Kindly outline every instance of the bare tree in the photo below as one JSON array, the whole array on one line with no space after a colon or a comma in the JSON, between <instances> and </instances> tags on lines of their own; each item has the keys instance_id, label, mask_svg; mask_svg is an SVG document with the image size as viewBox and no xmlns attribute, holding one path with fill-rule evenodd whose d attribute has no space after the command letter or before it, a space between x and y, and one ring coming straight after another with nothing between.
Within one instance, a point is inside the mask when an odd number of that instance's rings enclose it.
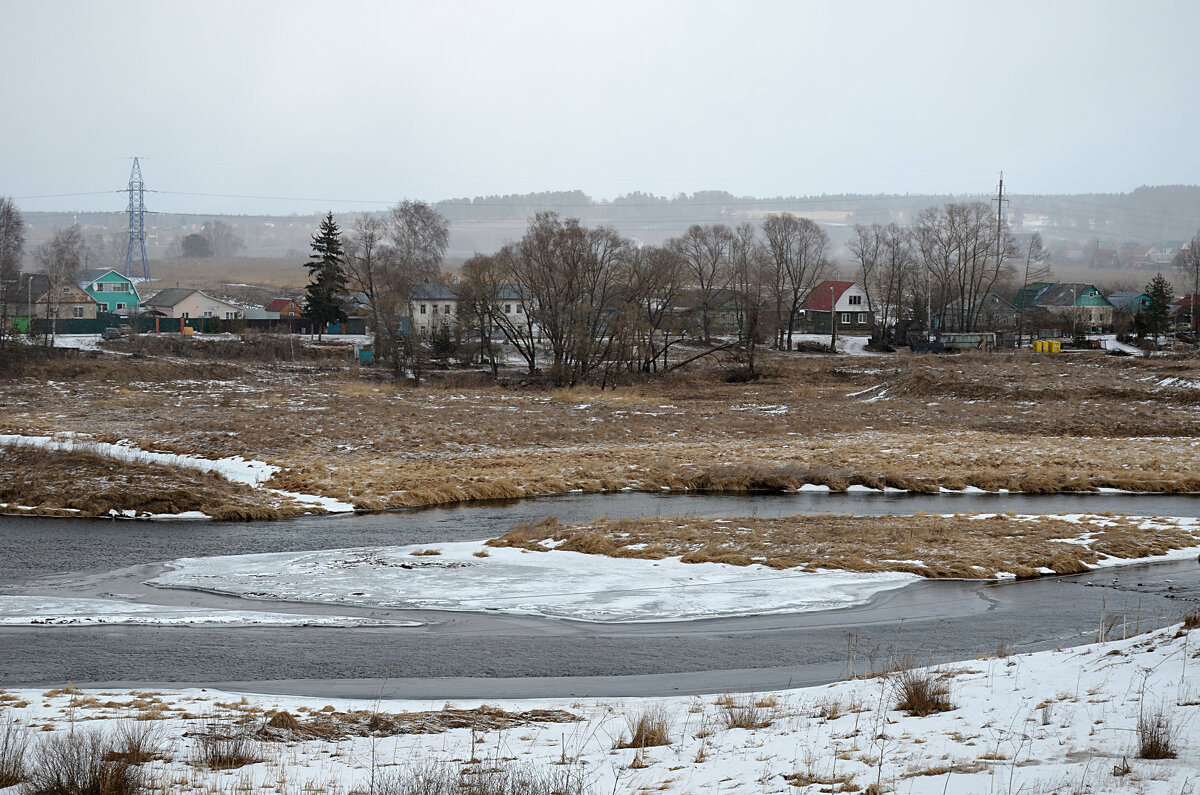
<instances>
[{"instance_id":1,"label":"bare tree","mask_svg":"<svg viewBox=\"0 0 1200 795\"><path fill-rule=\"evenodd\" d=\"M632 250L629 259L629 300L636 304L637 312L635 323L638 349L639 369L645 372L657 371L660 367L666 370L669 348L673 344L670 338L672 324L676 319L676 308L684 283L684 264L681 258L669 248L653 246ZM682 334L675 340L676 344L683 338Z\"/></svg>"},{"instance_id":2,"label":"bare tree","mask_svg":"<svg viewBox=\"0 0 1200 795\"><path fill-rule=\"evenodd\" d=\"M854 234L848 242L847 247L855 259L859 272L859 280L866 292L868 309L874 319L872 333L872 343L877 346L883 344L883 331L886 327L875 310L874 301L874 288L883 255L883 243L884 227L877 223L868 226L857 224L853 228Z\"/></svg>"},{"instance_id":3,"label":"bare tree","mask_svg":"<svg viewBox=\"0 0 1200 795\"><path fill-rule=\"evenodd\" d=\"M1190 241L1177 252L1173 260L1173 264L1184 277L1186 281L1191 287L1189 303L1190 328L1193 335L1193 343L1200 348L1200 337L1196 334L1198 326L1197 319L1197 295L1200 291L1200 229L1193 236Z\"/></svg>"},{"instance_id":4,"label":"bare tree","mask_svg":"<svg viewBox=\"0 0 1200 795\"><path fill-rule=\"evenodd\" d=\"M683 261L699 303L701 332L706 343L712 336L712 315L719 292L728 287L732 276L729 257L735 236L727 226L717 224L708 226L692 225L683 236L667 241L667 247Z\"/></svg>"},{"instance_id":5,"label":"bare tree","mask_svg":"<svg viewBox=\"0 0 1200 795\"><path fill-rule=\"evenodd\" d=\"M211 256L218 258L230 258L245 249L245 242L237 236L232 226L220 220L211 220L204 224L201 234L208 240Z\"/></svg>"},{"instance_id":6,"label":"bare tree","mask_svg":"<svg viewBox=\"0 0 1200 795\"><path fill-rule=\"evenodd\" d=\"M493 340L493 330L497 328L496 314L504 314L500 309L504 287L499 279L497 266L494 257L476 254L465 262L460 270L460 280L455 288L458 304L458 314L459 322L468 336L479 334L479 359L490 366L493 378L498 377L499 363Z\"/></svg>"},{"instance_id":7,"label":"bare tree","mask_svg":"<svg viewBox=\"0 0 1200 795\"><path fill-rule=\"evenodd\" d=\"M46 319L51 331L50 344L53 346L62 297L74 280L75 275L83 265L85 248L82 234L78 226L74 225L68 228L56 231L51 239L39 246L35 255L38 263L47 276L48 289L46 299Z\"/></svg>"},{"instance_id":8,"label":"bare tree","mask_svg":"<svg viewBox=\"0 0 1200 795\"><path fill-rule=\"evenodd\" d=\"M790 350L800 308L805 299L827 271L826 253L829 243L828 235L813 220L785 214L768 214L762 223L769 260L775 271L772 281L780 291L776 303L786 315L786 319L780 318L786 330L786 347Z\"/></svg>"},{"instance_id":9,"label":"bare tree","mask_svg":"<svg viewBox=\"0 0 1200 795\"><path fill-rule=\"evenodd\" d=\"M23 218L11 197L0 197L0 340L5 339L12 331L9 316L9 305L19 290L17 279L23 257L25 241Z\"/></svg>"},{"instance_id":10,"label":"bare tree","mask_svg":"<svg viewBox=\"0 0 1200 795\"><path fill-rule=\"evenodd\" d=\"M964 204L949 203L940 208L930 208L922 212L914 225L917 247L930 282L927 299L941 320L941 327L950 330L975 330L984 297L1002 277L1009 275L1013 269L1009 261L1015 257L1013 240L1004 224L998 229L987 203L973 202Z\"/></svg>"},{"instance_id":11,"label":"bare tree","mask_svg":"<svg viewBox=\"0 0 1200 795\"><path fill-rule=\"evenodd\" d=\"M384 314L386 272L388 253L384 239L384 227L381 220L369 214L363 214L356 219L352 228L345 236L344 247L344 268L349 289L363 295L370 308L372 319L372 330L375 336L375 354L381 362L394 362L395 356L387 347L395 339L391 329L400 322L400 318Z\"/></svg>"},{"instance_id":12,"label":"bare tree","mask_svg":"<svg viewBox=\"0 0 1200 795\"><path fill-rule=\"evenodd\" d=\"M765 340L767 314L765 310L768 296L765 274L770 270L766 265L768 258L764 247L758 239L754 225L748 222L739 225L735 231L735 238L731 249L732 283L736 296L740 347L745 365L744 377L750 380L757 379L757 346Z\"/></svg>"},{"instance_id":13,"label":"bare tree","mask_svg":"<svg viewBox=\"0 0 1200 795\"><path fill-rule=\"evenodd\" d=\"M877 251L874 264L868 278L871 294L875 297L871 309L875 313L874 340L877 346L886 346L894 334L904 304L911 296L916 285L915 259L911 231L894 223L873 230Z\"/></svg>"},{"instance_id":14,"label":"bare tree","mask_svg":"<svg viewBox=\"0 0 1200 795\"><path fill-rule=\"evenodd\" d=\"M1030 298L1027 294L1027 289L1030 284L1048 279L1050 275L1050 268L1047 263L1048 255L1040 233L1034 233L1025 248L1023 276L1021 289L1017 296L1018 305L1017 338L1017 349L1021 347L1026 314Z\"/></svg>"},{"instance_id":15,"label":"bare tree","mask_svg":"<svg viewBox=\"0 0 1200 795\"><path fill-rule=\"evenodd\" d=\"M528 295L524 303L528 333L536 328L549 347L552 360L552 378L561 385L574 386L609 359L621 340L632 312L626 300L624 287L628 284L629 244L610 227L586 228L575 218L563 220L555 212L540 212L531 220L524 236L515 244L504 248L496 257L507 280ZM531 350L527 362L537 355Z\"/></svg>"}]
</instances>

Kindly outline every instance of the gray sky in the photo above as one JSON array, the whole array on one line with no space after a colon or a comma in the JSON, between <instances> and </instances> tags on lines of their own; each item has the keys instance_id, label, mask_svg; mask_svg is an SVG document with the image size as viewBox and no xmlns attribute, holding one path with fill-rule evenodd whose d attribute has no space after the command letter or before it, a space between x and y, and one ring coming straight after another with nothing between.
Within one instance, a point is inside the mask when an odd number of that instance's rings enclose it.
<instances>
[{"instance_id":1,"label":"gray sky","mask_svg":"<svg viewBox=\"0 0 1200 795\"><path fill-rule=\"evenodd\" d=\"M314 212L380 208L401 200L578 189L600 199L638 190L664 195L710 189L760 196L851 192L988 193L1003 169L1011 193L1125 192L1143 184L1200 184L1200 4L1197 0L934 2L797 1L681 2L607 0L535 2L185 2L1 0L6 76L0 89L0 195L13 195L22 209L123 210L121 194L31 197L116 190L126 185L132 156L140 156L152 210L198 213Z\"/></svg>"}]
</instances>

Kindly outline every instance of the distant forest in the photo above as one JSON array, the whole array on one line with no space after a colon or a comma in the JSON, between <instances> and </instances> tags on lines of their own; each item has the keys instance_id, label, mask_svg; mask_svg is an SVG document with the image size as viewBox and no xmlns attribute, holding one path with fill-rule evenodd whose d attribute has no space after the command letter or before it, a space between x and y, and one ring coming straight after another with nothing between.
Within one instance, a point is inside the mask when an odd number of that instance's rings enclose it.
<instances>
[{"instance_id":1,"label":"distant forest","mask_svg":"<svg viewBox=\"0 0 1200 795\"><path fill-rule=\"evenodd\" d=\"M828 227L835 251L855 223L908 223L920 210L949 202L984 201L994 204L995 195L865 195L851 194L763 198L739 196L723 191L705 191L668 197L636 192L608 200L595 200L580 191L500 195L444 200L434 206L451 221L450 258L464 258L476 251L489 252L522 235L526 221L538 211L553 210L567 217L578 217L587 225L612 224L624 235L655 245L681 233L692 224L759 222L766 213L789 212L808 216ZM1128 193L1059 195L1008 195L1005 209L1014 232L1040 231L1049 241L1097 241L1103 244L1180 244L1200 229L1200 186L1141 187ZM240 256L306 257L309 241L322 214L281 216L154 213L147 216L148 252L156 259L180 256L179 241L215 219L229 225L241 243ZM108 213L24 212L30 250L58 229L79 222L92 253L103 264L124 259L126 213L116 211ZM335 211L344 229L363 211Z\"/></svg>"}]
</instances>

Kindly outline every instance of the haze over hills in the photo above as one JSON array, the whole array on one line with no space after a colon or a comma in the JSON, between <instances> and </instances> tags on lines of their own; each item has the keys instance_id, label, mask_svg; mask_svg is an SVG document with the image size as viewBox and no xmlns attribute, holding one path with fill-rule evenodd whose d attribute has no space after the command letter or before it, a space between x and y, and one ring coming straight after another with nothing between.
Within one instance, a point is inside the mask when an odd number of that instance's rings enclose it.
<instances>
[{"instance_id":1,"label":"haze over hills","mask_svg":"<svg viewBox=\"0 0 1200 795\"><path fill-rule=\"evenodd\" d=\"M587 225L610 224L622 234L646 244L660 244L694 224L758 222L768 213L789 212L813 218L829 231L835 256L855 223L908 223L920 210L947 202L984 201L994 205L995 195L835 195L760 198L713 190L667 197L637 192L606 200L595 200L580 191L500 195L439 201L434 206L450 220L451 233L448 259L452 265L476 252L489 253L522 235L528 219L538 211L552 210L569 217L578 217ZM1125 194L1007 195L1006 212L1014 233L1040 231L1051 245L1177 245L1200 229L1200 186L1143 186ZM148 255L156 261L180 257L180 240L214 219L227 224L243 244L239 257L305 258L320 215L233 215L149 213L146 218ZM92 265L111 265L124 262L128 217L124 211L105 212L24 212L29 251L61 228L77 222L84 230ZM334 214L345 230L361 212L349 211Z\"/></svg>"}]
</instances>

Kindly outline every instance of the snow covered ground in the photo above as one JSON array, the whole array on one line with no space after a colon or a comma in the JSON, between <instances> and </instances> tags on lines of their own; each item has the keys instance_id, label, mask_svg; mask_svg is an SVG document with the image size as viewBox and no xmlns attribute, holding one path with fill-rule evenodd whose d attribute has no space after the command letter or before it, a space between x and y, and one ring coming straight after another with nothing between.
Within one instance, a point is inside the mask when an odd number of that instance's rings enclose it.
<instances>
[{"instance_id":1,"label":"snow covered ground","mask_svg":"<svg viewBox=\"0 0 1200 795\"><path fill-rule=\"evenodd\" d=\"M649 699L488 701L487 706L517 713L529 710L564 710L579 720L562 716L495 729L481 727L370 736L348 733L323 739L264 727L273 715L285 710L303 725L360 710L364 726L383 726L398 713L478 708L481 702L364 701L267 696L194 689L175 691L8 690L0 696L5 711L34 747L71 733L112 731L119 726L152 727L160 755L142 767L153 780L171 783L170 791L367 793L371 784L442 766L455 779L497 769L521 769L576 777L588 793L738 793L898 792L925 795L1004 793L1155 793L1188 795L1200 791L1200 689L1193 681L1200 659L1198 644L1175 627L1132 638L1073 649L984 659L917 672L915 677L945 691L949 710L919 718L897 708L902 691L898 674L776 692ZM235 770L214 771L198 760L205 728L224 717L226 730L246 733L255 762ZM1152 724L1163 728L1177 756L1158 760L1138 758L1139 739ZM623 749L639 719L660 725L668 745Z\"/></svg>"},{"instance_id":2,"label":"snow covered ground","mask_svg":"<svg viewBox=\"0 0 1200 795\"><path fill-rule=\"evenodd\" d=\"M138 463L167 465L217 473L232 482L260 487L278 471L278 467L259 461L238 456L218 459L207 459L196 456L142 450L125 441L114 443L89 441L70 434L62 434L56 437L0 434L0 445L18 446L52 450L79 450L119 460ZM353 504L318 495L301 494L271 489L275 494L328 513L351 512L356 509ZM173 516L169 518L200 518L195 516ZM165 518L169 517L139 516L135 518Z\"/></svg>"}]
</instances>

